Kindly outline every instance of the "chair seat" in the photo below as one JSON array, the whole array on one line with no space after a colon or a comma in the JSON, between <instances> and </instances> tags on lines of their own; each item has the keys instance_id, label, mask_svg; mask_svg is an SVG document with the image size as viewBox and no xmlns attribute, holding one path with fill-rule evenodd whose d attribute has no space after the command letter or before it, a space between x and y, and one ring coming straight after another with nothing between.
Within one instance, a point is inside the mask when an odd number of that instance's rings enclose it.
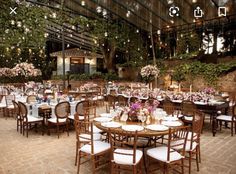
<instances>
[{"instance_id":1,"label":"chair seat","mask_svg":"<svg viewBox=\"0 0 236 174\"><path fill-rule=\"evenodd\" d=\"M28 122L34 122L43 121L43 117L37 117L39 118L31 116L27 116L28 120Z\"/></svg>"},{"instance_id":2,"label":"chair seat","mask_svg":"<svg viewBox=\"0 0 236 174\"><path fill-rule=\"evenodd\" d=\"M125 149L117 149L113 152L117 152L115 153L114 154L114 160L113 162L117 163L115 164L128 165L133 165L138 164L141 159L143 155L143 152L140 150L136 150L136 160L134 164L133 161L133 150ZM124 153L122 154L116 154L118 153ZM126 155L126 154L130 154L131 155Z\"/></svg>"},{"instance_id":3,"label":"chair seat","mask_svg":"<svg viewBox=\"0 0 236 174\"><path fill-rule=\"evenodd\" d=\"M74 120L74 115L69 115L68 117L69 119ZM84 116L79 116L79 120L84 120Z\"/></svg>"},{"instance_id":4,"label":"chair seat","mask_svg":"<svg viewBox=\"0 0 236 174\"><path fill-rule=\"evenodd\" d=\"M180 160L181 158L185 158L182 155L173 149L170 150L175 152L170 153L170 157L169 162L167 159L168 147L164 146L160 146L162 147L158 147L150 149L147 150L147 155L149 155L151 157L160 161L168 163L173 161Z\"/></svg>"},{"instance_id":5,"label":"chair seat","mask_svg":"<svg viewBox=\"0 0 236 174\"><path fill-rule=\"evenodd\" d=\"M93 133L102 133L103 131L95 126L94 124L93 126ZM91 128L89 128L89 131L91 131Z\"/></svg>"},{"instance_id":6,"label":"chair seat","mask_svg":"<svg viewBox=\"0 0 236 174\"><path fill-rule=\"evenodd\" d=\"M232 116L226 115L221 115L216 118L217 120L228 121L232 121Z\"/></svg>"},{"instance_id":7,"label":"chair seat","mask_svg":"<svg viewBox=\"0 0 236 174\"><path fill-rule=\"evenodd\" d=\"M47 122L57 123L57 118L51 118L47 120L49 121ZM59 123L65 123L66 122L66 118L62 118L64 119L58 119Z\"/></svg>"},{"instance_id":8,"label":"chair seat","mask_svg":"<svg viewBox=\"0 0 236 174\"><path fill-rule=\"evenodd\" d=\"M91 135L89 134L80 134L79 137L80 137L80 141L89 142L91 138ZM95 133L94 135L93 133L93 140L96 141L101 140L101 134L99 134Z\"/></svg>"},{"instance_id":9,"label":"chair seat","mask_svg":"<svg viewBox=\"0 0 236 174\"><path fill-rule=\"evenodd\" d=\"M106 151L110 149L110 144L105 142L99 141L94 141L94 154L96 154ZM91 144L87 144L83 146L80 148L80 151L84 152L88 154L92 154L91 149Z\"/></svg>"},{"instance_id":10,"label":"chair seat","mask_svg":"<svg viewBox=\"0 0 236 174\"><path fill-rule=\"evenodd\" d=\"M191 116L184 116L184 120L191 121L193 121L193 117Z\"/></svg>"},{"instance_id":11,"label":"chair seat","mask_svg":"<svg viewBox=\"0 0 236 174\"><path fill-rule=\"evenodd\" d=\"M5 108L9 109L14 109L14 105L10 105Z\"/></svg>"}]
</instances>

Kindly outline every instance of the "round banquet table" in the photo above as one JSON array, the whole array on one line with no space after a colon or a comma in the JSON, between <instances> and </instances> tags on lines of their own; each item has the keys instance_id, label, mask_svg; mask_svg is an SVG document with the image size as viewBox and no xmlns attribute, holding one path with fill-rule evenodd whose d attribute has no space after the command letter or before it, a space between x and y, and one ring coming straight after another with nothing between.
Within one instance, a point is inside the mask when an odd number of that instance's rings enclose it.
<instances>
[{"instance_id":1,"label":"round banquet table","mask_svg":"<svg viewBox=\"0 0 236 174\"><path fill-rule=\"evenodd\" d=\"M117 128L111 128L103 126L101 122L97 121L93 120L95 126L105 132L108 132L109 130L109 128L112 133L123 131L122 126L124 125L136 125L143 126L144 128L143 130L137 132L138 137L150 137L166 135L168 134L168 129L164 131L160 131L152 130L145 128L148 125L146 124L144 124L144 127L141 122L135 122L113 121L122 124L120 125L123 125ZM160 124L161 121L158 121L153 119L149 125L156 124ZM181 122L181 126L182 126L183 126L183 122L181 121L179 119L179 122ZM176 126L177 129L177 127L181 127L179 126ZM175 128L176 127L171 127L171 128Z\"/></svg>"}]
</instances>

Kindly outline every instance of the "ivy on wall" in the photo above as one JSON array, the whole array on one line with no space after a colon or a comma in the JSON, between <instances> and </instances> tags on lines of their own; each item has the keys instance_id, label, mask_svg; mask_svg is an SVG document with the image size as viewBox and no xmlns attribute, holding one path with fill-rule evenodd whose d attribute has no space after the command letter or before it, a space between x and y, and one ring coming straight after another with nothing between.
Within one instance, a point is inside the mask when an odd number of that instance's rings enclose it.
<instances>
[{"instance_id":1,"label":"ivy on wall","mask_svg":"<svg viewBox=\"0 0 236 174\"><path fill-rule=\"evenodd\" d=\"M188 81L192 82L194 78L198 77L197 76L201 77L206 81L208 85L217 86L217 81L220 76L229 72L235 69L236 69L236 62L223 63L217 64L210 64L202 63L198 61L193 62L188 64L186 63L180 65L175 68L172 76L173 80L177 81L178 82Z\"/></svg>"}]
</instances>

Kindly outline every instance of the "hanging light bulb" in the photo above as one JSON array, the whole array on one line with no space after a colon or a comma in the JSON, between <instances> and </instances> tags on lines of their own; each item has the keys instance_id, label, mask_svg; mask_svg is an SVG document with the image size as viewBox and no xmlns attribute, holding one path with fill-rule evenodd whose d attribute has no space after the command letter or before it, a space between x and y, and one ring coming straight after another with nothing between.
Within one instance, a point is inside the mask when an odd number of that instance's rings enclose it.
<instances>
[{"instance_id":1,"label":"hanging light bulb","mask_svg":"<svg viewBox=\"0 0 236 174\"><path fill-rule=\"evenodd\" d=\"M104 17L107 15L107 11L104 9L102 13Z\"/></svg>"},{"instance_id":2,"label":"hanging light bulb","mask_svg":"<svg viewBox=\"0 0 236 174\"><path fill-rule=\"evenodd\" d=\"M17 27L21 27L22 25L21 21L17 21Z\"/></svg>"},{"instance_id":3,"label":"hanging light bulb","mask_svg":"<svg viewBox=\"0 0 236 174\"><path fill-rule=\"evenodd\" d=\"M127 42L130 42L130 39L128 39Z\"/></svg>"},{"instance_id":4,"label":"hanging light bulb","mask_svg":"<svg viewBox=\"0 0 236 174\"><path fill-rule=\"evenodd\" d=\"M55 18L57 17L56 13L52 13L52 18L56 19Z\"/></svg>"},{"instance_id":5,"label":"hanging light bulb","mask_svg":"<svg viewBox=\"0 0 236 174\"><path fill-rule=\"evenodd\" d=\"M126 14L127 19L129 17L130 17L131 12L128 10Z\"/></svg>"},{"instance_id":6,"label":"hanging light bulb","mask_svg":"<svg viewBox=\"0 0 236 174\"><path fill-rule=\"evenodd\" d=\"M157 30L157 34L160 35L161 34L161 30Z\"/></svg>"},{"instance_id":7,"label":"hanging light bulb","mask_svg":"<svg viewBox=\"0 0 236 174\"><path fill-rule=\"evenodd\" d=\"M96 9L97 13L101 13L102 11L102 9L99 5Z\"/></svg>"},{"instance_id":8,"label":"hanging light bulb","mask_svg":"<svg viewBox=\"0 0 236 174\"><path fill-rule=\"evenodd\" d=\"M108 32L106 32L104 34L106 38L108 36Z\"/></svg>"},{"instance_id":9,"label":"hanging light bulb","mask_svg":"<svg viewBox=\"0 0 236 174\"><path fill-rule=\"evenodd\" d=\"M85 6L85 1L81 1L81 5L84 6Z\"/></svg>"},{"instance_id":10,"label":"hanging light bulb","mask_svg":"<svg viewBox=\"0 0 236 174\"><path fill-rule=\"evenodd\" d=\"M136 33L139 33L139 30L137 28Z\"/></svg>"}]
</instances>

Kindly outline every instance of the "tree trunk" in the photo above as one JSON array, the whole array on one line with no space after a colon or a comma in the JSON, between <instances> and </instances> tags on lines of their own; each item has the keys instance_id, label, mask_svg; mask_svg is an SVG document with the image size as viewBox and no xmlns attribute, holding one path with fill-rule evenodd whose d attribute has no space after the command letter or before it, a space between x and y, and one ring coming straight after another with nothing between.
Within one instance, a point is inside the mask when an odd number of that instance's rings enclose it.
<instances>
[{"instance_id":1,"label":"tree trunk","mask_svg":"<svg viewBox=\"0 0 236 174\"><path fill-rule=\"evenodd\" d=\"M107 69L108 72L110 73L115 72L114 59L115 52L116 48L115 43L107 41L105 41L104 46L101 47L101 50L104 57L104 68Z\"/></svg>"}]
</instances>

